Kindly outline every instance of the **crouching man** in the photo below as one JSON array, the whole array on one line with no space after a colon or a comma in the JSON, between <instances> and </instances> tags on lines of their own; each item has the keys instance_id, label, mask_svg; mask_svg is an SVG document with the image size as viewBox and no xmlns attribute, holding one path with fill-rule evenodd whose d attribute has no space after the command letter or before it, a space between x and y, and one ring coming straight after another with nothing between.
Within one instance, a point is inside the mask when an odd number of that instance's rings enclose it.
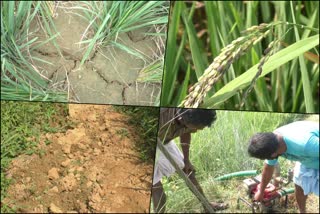
<instances>
[{"instance_id":1,"label":"crouching man","mask_svg":"<svg viewBox=\"0 0 320 214\"><path fill-rule=\"evenodd\" d=\"M260 133L255 134L250 140L248 150L250 156L260 159L266 159L263 169L260 190L255 194L254 199L258 201L262 201L265 188L272 178L274 167L278 162L278 157L280 156L293 161L297 161L294 170L295 195L300 213L306 213L306 202L308 194L313 193L319 196L319 123L308 121L297 121L299 122L294 122L281 127L272 132Z\"/></svg>"}]
</instances>

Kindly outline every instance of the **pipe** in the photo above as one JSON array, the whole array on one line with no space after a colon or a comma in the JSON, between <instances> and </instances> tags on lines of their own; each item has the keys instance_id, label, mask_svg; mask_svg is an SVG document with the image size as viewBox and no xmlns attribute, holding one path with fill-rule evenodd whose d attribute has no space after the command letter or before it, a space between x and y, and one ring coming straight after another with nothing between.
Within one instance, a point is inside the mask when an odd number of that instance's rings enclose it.
<instances>
[{"instance_id":1,"label":"pipe","mask_svg":"<svg viewBox=\"0 0 320 214\"><path fill-rule=\"evenodd\" d=\"M258 174L258 170L248 170L246 171L241 171L228 174L223 175L214 179L216 181L228 180L229 179L235 177L250 176L256 175Z\"/></svg>"},{"instance_id":2,"label":"pipe","mask_svg":"<svg viewBox=\"0 0 320 214\"><path fill-rule=\"evenodd\" d=\"M294 193L294 188L291 188L287 189L282 189L277 192L279 193L281 197L286 195Z\"/></svg>"}]
</instances>

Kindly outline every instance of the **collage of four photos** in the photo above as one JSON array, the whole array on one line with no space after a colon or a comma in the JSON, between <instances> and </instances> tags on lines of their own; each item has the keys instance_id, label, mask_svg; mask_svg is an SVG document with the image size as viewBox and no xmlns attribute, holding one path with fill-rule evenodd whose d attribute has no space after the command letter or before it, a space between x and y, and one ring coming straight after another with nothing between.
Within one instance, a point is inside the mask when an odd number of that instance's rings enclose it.
<instances>
[{"instance_id":1,"label":"collage of four photos","mask_svg":"<svg viewBox=\"0 0 320 214\"><path fill-rule=\"evenodd\" d=\"M319 1L1 1L1 213L319 213Z\"/></svg>"}]
</instances>

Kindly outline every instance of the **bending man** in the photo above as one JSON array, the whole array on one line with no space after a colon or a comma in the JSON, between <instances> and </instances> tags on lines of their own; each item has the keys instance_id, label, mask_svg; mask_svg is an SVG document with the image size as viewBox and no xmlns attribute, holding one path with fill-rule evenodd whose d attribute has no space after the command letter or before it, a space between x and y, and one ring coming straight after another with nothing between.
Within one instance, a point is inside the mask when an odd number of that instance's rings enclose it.
<instances>
[{"instance_id":1,"label":"bending man","mask_svg":"<svg viewBox=\"0 0 320 214\"><path fill-rule=\"evenodd\" d=\"M306 213L306 202L308 194L313 192L315 194L319 196L319 123L308 121L299 121L280 127L273 132L261 133L257 133L251 138L248 150L250 156L261 159L267 159L265 162L262 174L262 178L260 190L256 194L254 198L255 200L262 201L265 188L272 178L274 167L278 161L278 157L280 156L293 161L297 161L294 170L295 194L300 213Z\"/></svg>"},{"instance_id":2,"label":"bending man","mask_svg":"<svg viewBox=\"0 0 320 214\"><path fill-rule=\"evenodd\" d=\"M200 193L204 196L204 193L195 176L195 170L189 159L189 150L191 139L191 134L206 127L209 127L216 119L216 112L213 110L191 109L165 108L161 108L160 112L159 129L158 138L163 142L165 147L171 156L179 166L184 171ZM165 212L166 195L165 195L161 181L162 176L169 176L175 173L175 169L166 158L162 152L157 147L157 156L155 165L153 181L152 196L155 212L161 213ZM211 203L212 208L215 210L227 208L224 204L216 203ZM183 154L180 151L173 141L175 137L180 137L180 142Z\"/></svg>"}]
</instances>

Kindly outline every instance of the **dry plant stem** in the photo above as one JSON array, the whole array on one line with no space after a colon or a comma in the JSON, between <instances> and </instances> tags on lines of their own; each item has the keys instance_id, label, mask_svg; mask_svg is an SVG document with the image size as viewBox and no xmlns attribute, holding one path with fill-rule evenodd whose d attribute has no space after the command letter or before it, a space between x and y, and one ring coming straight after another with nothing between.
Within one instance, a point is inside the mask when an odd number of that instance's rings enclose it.
<instances>
[{"instance_id":1,"label":"dry plant stem","mask_svg":"<svg viewBox=\"0 0 320 214\"><path fill-rule=\"evenodd\" d=\"M228 70L229 66L241 56L245 54L250 48L270 33L270 27L272 27L272 24L266 24L264 23L258 26L252 26L243 33L250 33L247 35L239 38L235 40L230 44L221 50L221 53L216 57L211 65L205 70L203 74L199 79L197 83L189 89L189 93L179 106L182 107L193 108L197 108L203 101L207 93L220 78L222 77L226 70Z\"/></svg>"},{"instance_id":2,"label":"dry plant stem","mask_svg":"<svg viewBox=\"0 0 320 214\"><path fill-rule=\"evenodd\" d=\"M249 87L244 94L241 102L240 107L241 108L243 107L246 99L249 93L250 93L254 86L256 82L260 75L261 75L263 66L268 59L277 51L277 47L280 41L281 40L274 40L276 41L272 41L265 50L264 53L265 54L261 59L258 66L258 70L255 76L252 80Z\"/></svg>"}]
</instances>

